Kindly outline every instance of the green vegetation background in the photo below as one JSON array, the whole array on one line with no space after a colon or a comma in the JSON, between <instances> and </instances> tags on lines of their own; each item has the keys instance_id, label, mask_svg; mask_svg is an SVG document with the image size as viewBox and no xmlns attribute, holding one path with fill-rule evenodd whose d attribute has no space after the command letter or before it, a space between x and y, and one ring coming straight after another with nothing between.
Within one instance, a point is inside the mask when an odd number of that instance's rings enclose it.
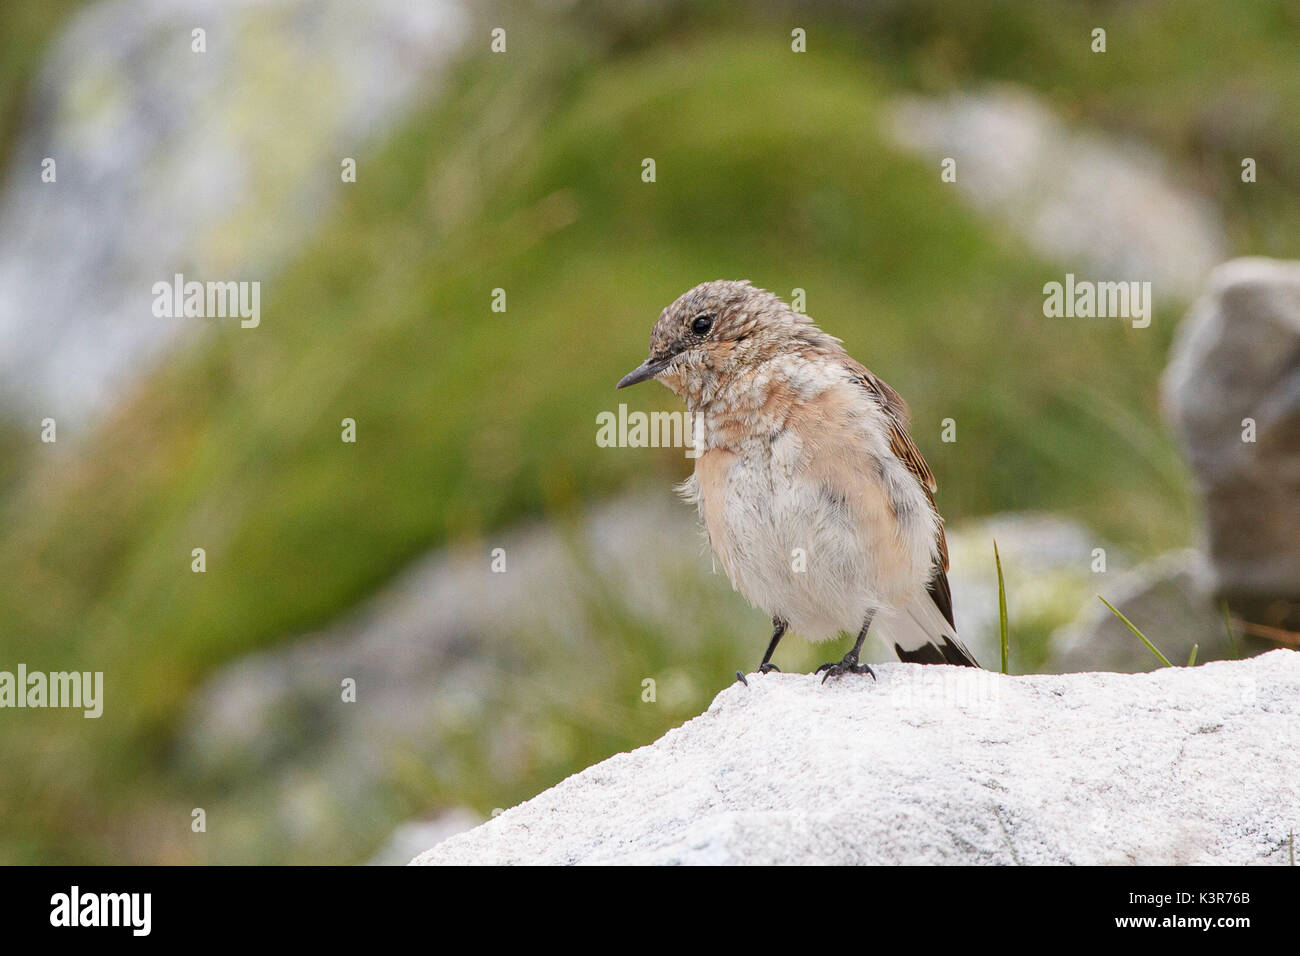
<instances>
[{"instance_id":1,"label":"green vegetation background","mask_svg":"<svg viewBox=\"0 0 1300 956\"><path fill-rule=\"evenodd\" d=\"M151 377L70 455L50 456L26 420L0 428L0 665L106 671L114 720L52 712L0 717L0 860L362 860L401 817L464 802L483 812L526 798L591 761L648 741L708 703L711 686L677 710L637 707L635 690L662 637L630 627L611 639L634 650L610 661L600 703L620 715L557 760L499 780L472 741L454 759L455 773L425 771L418 787L397 785L380 818L342 827L339 846L303 846L269 837L217 853L200 844L177 850L162 832L187 832L192 799L167 754L186 695L219 665L330 622L431 547L470 543L529 516L559 517L637 481L665 487L688 469L679 452L609 453L594 446L595 414L627 400L634 408L676 408L663 389L615 395L611 383L641 359L657 311L701 279L742 276L782 294L804 287L811 315L908 397L948 521L1015 508L1072 514L1137 555L1189 541L1195 523L1187 476L1157 411L1156 386L1178 311L1162 310L1150 329L1042 319L1042 284L1065 271L968 210L931 165L892 150L881 131L882 103L898 91L942 93L1004 80L1029 86L1071 122L1138 137L1160 148L1179 177L1218 203L1234 254L1300 255L1300 122L1297 54L1294 6L1168 0L1147 3L882 4L865 13L817 6L795 16L710 3L634 17L613 4L580 3L563 22L509 4L510 55L468 52L443 90L361 165L309 247L264 291L261 329L211 335ZM42 47L76 4L8 0L0 11L0 146L9 151ZM763 623L745 618L746 643L686 642L677 666L723 675L758 652ZM1253 125L1224 106L1243 101L1276 105ZM1242 155L1259 160L1260 182L1244 188L1238 174ZM209 573L187 573L194 542L207 543ZM1100 24L1110 33L1106 55L1088 52L1088 32ZM790 26L807 28L810 53L790 54ZM341 418L359 421L358 444L339 443ZM509 312L489 312L489 291L507 288ZM944 417L961 423L957 444L938 441ZM658 182L640 182L642 157L656 157ZM572 661L546 661L561 687Z\"/></svg>"}]
</instances>

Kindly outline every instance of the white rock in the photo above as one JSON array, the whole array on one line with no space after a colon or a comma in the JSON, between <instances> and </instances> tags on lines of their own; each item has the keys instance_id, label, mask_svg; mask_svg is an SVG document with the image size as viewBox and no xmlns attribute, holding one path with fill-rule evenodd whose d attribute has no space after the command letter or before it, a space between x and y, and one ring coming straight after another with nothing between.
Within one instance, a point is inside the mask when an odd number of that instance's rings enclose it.
<instances>
[{"instance_id":1,"label":"white rock","mask_svg":"<svg viewBox=\"0 0 1300 956\"><path fill-rule=\"evenodd\" d=\"M468 832L447 840L415 859L415 864L723 863L940 864L1279 864L1287 861L1289 832L1300 823L1300 653L1281 650L1250 660L1127 675L1105 673L1012 677L960 668L897 664L878 666L879 679L840 680L823 686L813 675L768 675L720 692L707 712L644 748L612 757Z\"/></svg>"}]
</instances>

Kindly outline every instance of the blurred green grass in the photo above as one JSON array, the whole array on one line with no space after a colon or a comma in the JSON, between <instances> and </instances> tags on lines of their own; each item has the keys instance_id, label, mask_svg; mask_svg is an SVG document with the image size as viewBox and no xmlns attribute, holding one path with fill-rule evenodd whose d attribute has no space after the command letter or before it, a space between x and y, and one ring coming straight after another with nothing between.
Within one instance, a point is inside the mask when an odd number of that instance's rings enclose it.
<instances>
[{"instance_id":1,"label":"blurred green grass","mask_svg":"<svg viewBox=\"0 0 1300 956\"><path fill-rule=\"evenodd\" d=\"M7 158L22 120L30 117L25 107L41 58L50 42L72 14L85 5L81 0L7 0L0 8L0 159Z\"/></svg>"},{"instance_id":2,"label":"blurred green grass","mask_svg":"<svg viewBox=\"0 0 1300 956\"><path fill-rule=\"evenodd\" d=\"M1240 15L1220 59L1221 25L1173 3L1146 5L1142 18L1105 7L1141 38L1142 53L1127 53L1112 26L1112 72L1062 39L1096 19L1088 7L995 5L992 12L892 7L863 34L816 30L817 56L791 56L787 31L724 32L685 18L658 42L610 54L577 26L547 30L547 48L466 60L441 98L361 165L358 183L339 187L339 209L298 261L265 288L261 329L223 329L149 379L72 457L52 458L5 498L0 556L0 654L37 667L105 670L112 718L95 721L43 713L0 742L1 757L31 770L0 781L0 857L81 860L139 850L129 831L181 805L162 768L176 717L195 684L223 662L331 621L431 546L475 541L528 515L562 516L635 481L666 485L687 472L680 452L603 451L594 444L596 414L626 400L634 408L677 408L663 389L615 395L611 384L641 358L657 311L696 281L744 276L783 295L804 287L811 315L907 397L949 521L999 510L1044 508L1076 516L1136 555L1186 541L1192 524L1191 499L1174 446L1159 423L1154 390L1177 313L1158 313L1152 329L1043 319L1041 285L1062 272L964 208L929 165L891 151L878 129L882 97L903 86L932 90L988 78L1029 82L1076 119L1140 131L1203 175L1237 148L1198 139L1203 106L1224 81L1294 89L1272 7ZM522 797L605 754L650 740L682 715L639 708L597 735L533 776L465 789L487 759L470 739L447 780L412 771L428 806L458 798L485 810ZM1294 198L1262 180L1256 201L1225 206L1239 251L1294 252ZM656 660L667 643L612 620L624 640ZM674 666L718 668L725 652L703 646ZM610 687L645 672L614 658ZM207 574L189 572L190 550L207 548ZM339 442L342 418L357 419L357 445ZM507 289L508 313L489 311L491 289ZM575 665L542 654L557 683ZM940 421L957 420L958 442L939 442ZM640 181L642 157L656 158L658 182ZM1262 51L1246 70L1234 50Z\"/></svg>"}]
</instances>

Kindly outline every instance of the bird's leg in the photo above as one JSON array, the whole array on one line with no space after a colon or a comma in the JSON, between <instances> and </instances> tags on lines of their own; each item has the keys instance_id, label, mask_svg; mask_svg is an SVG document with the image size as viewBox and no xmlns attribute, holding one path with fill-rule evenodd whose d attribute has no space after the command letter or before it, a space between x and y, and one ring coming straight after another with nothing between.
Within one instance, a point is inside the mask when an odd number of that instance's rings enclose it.
<instances>
[{"instance_id":1,"label":"bird's leg","mask_svg":"<svg viewBox=\"0 0 1300 956\"><path fill-rule=\"evenodd\" d=\"M770 663L770 659L784 634L788 626L787 622L777 617L772 617L773 631L770 642L757 672L765 674L773 670L781 670L774 664Z\"/></svg>"},{"instance_id":2,"label":"bird's leg","mask_svg":"<svg viewBox=\"0 0 1300 956\"><path fill-rule=\"evenodd\" d=\"M786 621L774 616L772 620L773 626L773 631L769 645L758 669L758 673L765 674L771 671L781 671L775 664L770 663L770 659L786 630L788 626ZM736 676L741 683L748 684L741 671L737 671Z\"/></svg>"},{"instance_id":3,"label":"bird's leg","mask_svg":"<svg viewBox=\"0 0 1300 956\"><path fill-rule=\"evenodd\" d=\"M869 611L853 647L843 658L839 663L827 662L818 667L816 672L826 671L822 684L831 676L839 677L847 673L862 674L870 674L875 679L874 671L867 665L859 663L859 655L874 615L874 611Z\"/></svg>"}]
</instances>

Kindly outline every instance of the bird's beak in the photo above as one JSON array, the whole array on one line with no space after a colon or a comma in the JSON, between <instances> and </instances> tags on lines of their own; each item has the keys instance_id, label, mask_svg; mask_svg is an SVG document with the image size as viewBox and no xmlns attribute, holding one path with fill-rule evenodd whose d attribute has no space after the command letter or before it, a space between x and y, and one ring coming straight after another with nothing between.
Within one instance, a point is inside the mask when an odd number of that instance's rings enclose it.
<instances>
[{"instance_id":1,"label":"bird's beak","mask_svg":"<svg viewBox=\"0 0 1300 956\"><path fill-rule=\"evenodd\" d=\"M620 389L646 380L655 377L666 368L674 356L669 356L658 358L651 357L622 378L617 384L616 388Z\"/></svg>"}]
</instances>

